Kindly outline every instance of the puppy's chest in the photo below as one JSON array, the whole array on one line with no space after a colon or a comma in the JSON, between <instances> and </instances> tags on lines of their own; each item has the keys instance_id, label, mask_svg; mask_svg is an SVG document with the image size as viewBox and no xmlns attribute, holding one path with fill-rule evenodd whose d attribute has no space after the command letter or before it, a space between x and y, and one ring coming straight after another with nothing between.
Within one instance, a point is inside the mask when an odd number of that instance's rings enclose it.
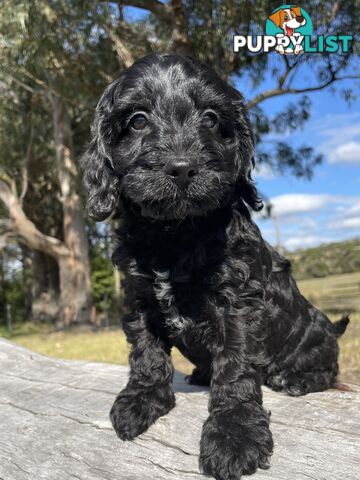
<instances>
[{"instance_id":1,"label":"puppy's chest","mask_svg":"<svg viewBox=\"0 0 360 480\"><path fill-rule=\"evenodd\" d=\"M206 295L203 282L199 275L191 275L191 272L187 273L183 272L180 273L173 269L171 270L155 270L152 288L159 307L163 314L165 326L176 333L193 327L200 324L203 320L203 307L206 300Z\"/></svg>"},{"instance_id":2,"label":"puppy's chest","mask_svg":"<svg viewBox=\"0 0 360 480\"><path fill-rule=\"evenodd\" d=\"M182 252L174 252L171 256L167 257L152 255L151 260L147 259L146 265L142 264L148 275L148 288L150 288L157 306L162 314L164 324L170 333L175 335L194 329L200 328L202 324L208 323L211 309L209 298L215 296L216 282L221 266L219 262L214 262L213 251L202 249L201 255L197 250Z\"/></svg>"}]
</instances>

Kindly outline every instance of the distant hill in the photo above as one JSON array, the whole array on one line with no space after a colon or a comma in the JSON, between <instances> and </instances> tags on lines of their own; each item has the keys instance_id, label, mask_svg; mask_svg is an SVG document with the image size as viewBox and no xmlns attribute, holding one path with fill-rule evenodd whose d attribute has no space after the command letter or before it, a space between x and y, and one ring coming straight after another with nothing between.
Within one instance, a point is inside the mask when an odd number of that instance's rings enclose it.
<instances>
[{"instance_id":1,"label":"distant hill","mask_svg":"<svg viewBox=\"0 0 360 480\"><path fill-rule=\"evenodd\" d=\"M293 272L297 280L303 279L325 277L329 275L360 272L360 238L357 239L335 243L325 244L315 248L311 248L297 251L292 253L286 252L285 256L292 262Z\"/></svg>"}]
</instances>

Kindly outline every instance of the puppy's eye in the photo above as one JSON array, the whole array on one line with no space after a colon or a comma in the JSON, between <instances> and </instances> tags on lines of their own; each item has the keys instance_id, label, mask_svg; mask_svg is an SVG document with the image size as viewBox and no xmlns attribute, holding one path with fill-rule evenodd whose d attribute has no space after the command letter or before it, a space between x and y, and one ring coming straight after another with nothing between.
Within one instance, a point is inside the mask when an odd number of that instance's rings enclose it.
<instances>
[{"instance_id":1,"label":"puppy's eye","mask_svg":"<svg viewBox=\"0 0 360 480\"><path fill-rule=\"evenodd\" d=\"M208 128L214 128L216 125L218 121L218 118L216 114L212 111L206 111L203 116L203 117L202 121L204 126Z\"/></svg>"},{"instance_id":2,"label":"puppy's eye","mask_svg":"<svg viewBox=\"0 0 360 480\"><path fill-rule=\"evenodd\" d=\"M140 113L133 115L130 120L130 126L135 130L143 130L148 124L148 120L145 114L141 113Z\"/></svg>"}]
</instances>

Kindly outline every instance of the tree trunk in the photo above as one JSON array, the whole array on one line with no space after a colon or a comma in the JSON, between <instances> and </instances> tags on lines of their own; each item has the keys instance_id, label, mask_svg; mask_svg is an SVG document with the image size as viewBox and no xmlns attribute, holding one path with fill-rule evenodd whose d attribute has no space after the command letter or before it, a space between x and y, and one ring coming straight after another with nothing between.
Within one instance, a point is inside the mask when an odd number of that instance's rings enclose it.
<instances>
[{"instance_id":1,"label":"tree trunk","mask_svg":"<svg viewBox=\"0 0 360 480\"><path fill-rule=\"evenodd\" d=\"M32 277L31 273L32 269L32 259L31 252L26 245L21 245L22 269L23 288L24 294L24 309L25 311L24 318L26 321L30 321L33 319L32 312L33 303L32 286Z\"/></svg>"},{"instance_id":2,"label":"tree trunk","mask_svg":"<svg viewBox=\"0 0 360 480\"><path fill-rule=\"evenodd\" d=\"M92 301L90 287L90 273L88 256L84 256L88 251L84 224L78 208L72 216L72 208L68 207L65 218L67 246L58 239L41 233L25 214L16 191L15 181L9 179L5 181L0 179L0 198L9 210L12 233L20 242L33 250L37 250L54 258L59 266L60 290L59 325L64 326L76 323L88 323L95 319L95 315L91 305ZM69 214L71 219L70 223Z\"/></svg>"},{"instance_id":3,"label":"tree trunk","mask_svg":"<svg viewBox=\"0 0 360 480\"><path fill-rule=\"evenodd\" d=\"M91 296L87 276L87 266L72 255L61 258L59 262L59 268L61 291L60 297L61 311L61 326L67 327L76 324L91 323Z\"/></svg>"},{"instance_id":4,"label":"tree trunk","mask_svg":"<svg viewBox=\"0 0 360 480\"><path fill-rule=\"evenodd\" d=\"M182 0L171 0L170 5L172 9L173 15L172 19L173 19L172 46L172 51L180 54L187 55L193 55L189 43L187 28L187 21L185 13L185 8L183 4Z\"/></svg>"},{"instance_id":5,"label":"tree trunk","mask_svg":"<svg viewBox=\"0 0 360 480\"><path fill-rule=\"evenodd\" d=\"M90 276L88 256L83 256L87 249L86 241L82 245L81 240L85 235L85 227L82 232L75 229L79 225L73 219L81 219L79 208L71 218L73 224L69 225L69 214L64 215L66 219L66 233L68 246L56 238L43 234L25 214L18 196L14 180L9 179L5 180L0 180L0 199L9 210L12 235L18 238L19 242L34 250L37 250L54 258L59 265L60 275L60 304L59 325L63 326L75 323L88 323L95 318L94 309L91 308Z\"/></svg>"},{"instance_id":6,"label":"tree trunk","mask_svg":"<svg viewBox=\"0 0 360 480\"><path fill-rule=\"evenodd\" d=\"M4 264L4 256L3 251L0 247L0 324L5 318L5 283Z\"/></svg>"},{"instance_id":7,"label":"tree trunk","mask_svg":"<svg viewBox=\"0 0 360 480\"><path fill-rule=\"evenodd\" d=\"M35 321L46 321L55 322L59 317L60 312L59 309L59 270L58 263L56 260L42 252L36 250L33 252L32 271L32 316Z\"/></svg>"},{"instance_id":8,"label":"tree trunk","mask_svg":"<svg viewBox=\"0 0 360 480\"><path fill-rule=\"evenodd\" d=\"M65 326L75 323L87 323L91 321L91 311L92 303L88 241L86 233L86 227L81 202L76 190L75 180L77 171L74 156L72 142L71 121L63 101L57 95L50 96L53 111L54 132L59 182L64 213L63 218L64 243L69 252L69 256L60 258L59 264L60 282L60 294L61 318Z\"/></svg>"}]
</instances>

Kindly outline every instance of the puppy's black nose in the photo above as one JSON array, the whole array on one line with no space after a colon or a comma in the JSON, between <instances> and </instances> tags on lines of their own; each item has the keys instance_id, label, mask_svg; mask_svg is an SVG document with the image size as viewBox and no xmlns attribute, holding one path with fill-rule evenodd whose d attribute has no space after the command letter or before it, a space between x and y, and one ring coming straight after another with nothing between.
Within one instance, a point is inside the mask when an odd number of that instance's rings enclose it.
<instances>
[{"instance_id":1,"label":"puppy's black nose","mask_svg":"<svg viewBox=\"0 0 360 480\"><path fill-rule=\"evenodd\" d=\"M182 160L176 161L170 161L166 168L166 172L178 186L183 187L187 186L190 182L192 178L197 174L197 169L192 165L187 162Z\"/></svg>"},{"instance_id":2,"label":"puppy's black nose","mask_svg":"<svg viewBox=\"0 0 360 480\"><path fill-rule=\"evenodd\" d=\"M302 23L304 21L304 17L300 15L301 16L296 16L296 18L297 22Z\"/></svg>"}]
</instances>

